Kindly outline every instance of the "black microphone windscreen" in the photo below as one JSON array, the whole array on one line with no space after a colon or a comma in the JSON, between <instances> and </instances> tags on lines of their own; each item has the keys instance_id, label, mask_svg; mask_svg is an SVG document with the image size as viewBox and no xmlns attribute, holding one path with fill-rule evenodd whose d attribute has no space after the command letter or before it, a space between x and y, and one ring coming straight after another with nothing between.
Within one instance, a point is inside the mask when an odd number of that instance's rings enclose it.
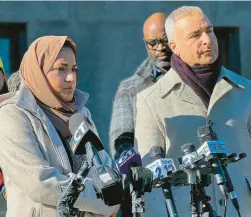
<instances>
[{"instance_id":1,"label":"black microphone windscreen","mask_svg":"<svg viewBox=\"0 0 251 217\"><path fill-rule=\"evenodd\" d=\"M210 125L205 125L207 126L202 126L198 128L197 133L200 143L202 144L207 141L210 141L217 140L217 137L215 133L212 129Z\"/></svg>"},{"instance_id":2,"label":"black microphone windscreen","mask_svg":"<svg viewBox=\"0 0 251 217\"><path fill-rule=\"evenodd\" d=\"M104 146L96 133L93 131L94 129L91 124L87 117L79 113L76 113L70 117L69 122L69 127L70 131L73 136L71 142L72 143L73 143L72 147L74 147L74 153L77 154L82 155L80 154L85 154L85 146L86 142L89 142L99 151L104 149ZM76 132L80 138L76 140L75 136Z\"/></svg>"},{"instance_id":3,"label":"black microphone windscreen","mask_svg":"<svg viewBox=\"0 0 251 217\"><path fill-rule=\"evenodd\" d=\"M182 155L184 156L193 152L196 151L195 146L195 145L191 143L189 143L182 145L181 148Z\"/></svg>"},{"instance_id":4,"label":"black microphone windscreen","mask_svg":"<svg viewBox=\"0 0 251 217\"><path fill-rule=\"evenodd\" d=\"M85 119L84 116L79 113L76 113L72 115L69 120L69 129L72 135L74 135L74 134L80 125Z\"/></svg>"},{"instance_id":5,"label":"black microphone windscreen","mask_svg":"<svg viewBox=\"0 0 251 217\"><path fill-rule=\"evenodd\" d=\"M137 191L140 189L144 189L143 192L151 192L152 187L153 175L152 171L150 169L140 166L136 167L131 167L130 170L129 175L129 179L132 184L134 189Z\"/></svg>"},{"instance_id":6,"label":"black microphone windscreen","mask_svg":"<svg viewBox=\"0 0 251 217\"><path fill-rule=\"evenodd\" d=\"M165 158L165 154L164 149L160 146L153 146L150 150L150 159L153 161L158 159Z\"/></svg>"}]
</instances>

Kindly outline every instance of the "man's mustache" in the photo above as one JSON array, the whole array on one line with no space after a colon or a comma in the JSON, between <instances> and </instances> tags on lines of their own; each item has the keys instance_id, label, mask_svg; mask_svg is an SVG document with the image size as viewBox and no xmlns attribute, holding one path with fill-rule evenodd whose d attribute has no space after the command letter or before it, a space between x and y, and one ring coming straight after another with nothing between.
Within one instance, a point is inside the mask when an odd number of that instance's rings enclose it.
<instances>
[{"instance_id":1,"label":"man's mustache","mask_svg":"<svg viewBox=\"0 0 251 217\"><path fill-rule=\"evenodd\" d=\"M167 59L170 59L171 58L172 52L169 50L161 50L163 51L158 51L160 52L156 53L155 58L162 57L163 56L167 56Z\"/></svg>"}]
</instances>

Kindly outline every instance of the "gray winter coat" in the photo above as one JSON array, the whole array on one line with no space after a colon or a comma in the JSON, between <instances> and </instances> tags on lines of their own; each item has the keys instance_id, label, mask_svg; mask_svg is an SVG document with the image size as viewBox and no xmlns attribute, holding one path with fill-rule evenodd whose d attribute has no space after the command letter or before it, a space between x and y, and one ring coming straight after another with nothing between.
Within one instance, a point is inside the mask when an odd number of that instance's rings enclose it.
<instances>
[{"instance_id":1,"label":"gray winter coat","mask_svg":"<svg viewBox=\"0 0 251 217\"><path fill-rule=\"evenodd\" d=\"M20 90L12 97L2 102L0 106L0 165L3 170L6 189L8 197L7 204L7 217L57 217L56 205L60 197L63 188L68 184L70 179L73 175L70 163L65 149L53 125L43 111L38 105L33 95L25 84L21 84ZM82 211L86 211L85 217L96 216L111 216L115 208L106 206L101 199L97 199L92 183L92 171L89 171L87 185L84 192L81 193L74 206ZM89 95L77 90L75 94L78 106L78 111L89 118L91 121L91 115L85 104ZM104 164L112 167L112 160L103 149L99 154Z\"/></svg>"},{"instance_id":2,"label":"gray winter coat","mask_svg":"<svg viewBox=\"0 0 251 217\"><path fill-rule=\"evenodd\" d=\"M121 82L116 93L113 105L112 118L111 117L110 132L109 134L110 138L110 149L112 154L115 154L114 147L114 142L121 134L129 132L130 133L134 133L135 126L136 108L136 94L139 92L155 83L154 78L152 74L153 64L148 57L139 67L136 71L134 75L122 81Z\"/></svg>"}]
</instances>

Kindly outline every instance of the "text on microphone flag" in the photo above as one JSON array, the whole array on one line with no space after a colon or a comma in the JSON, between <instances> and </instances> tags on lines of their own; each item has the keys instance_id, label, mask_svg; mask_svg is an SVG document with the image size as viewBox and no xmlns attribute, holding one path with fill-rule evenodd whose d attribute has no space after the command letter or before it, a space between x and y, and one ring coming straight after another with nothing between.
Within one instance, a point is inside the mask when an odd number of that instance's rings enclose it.
<instances>
[{"instance_id":1,"label":"text on microphone flag","mask_svg":"<svg viewBox=\"0 0 251 217\"><path fill-rule=\"evenodd\" d=\"M153 172L153 179L160 178L164 178L168 176L167 173L171 171L174 172L178 171L177 170L176 167L172 158L165 158L163 159L155 160L154 162L146 166L149 169Z\"/></svg>"},{"instance_id":2,"label":"text on microphone flag","mask_svg":"<svg viewBox=\"0 0 251 217\"><path fill-rule=\"evenodd\" d=\"M220 140L214 140L216 141L212 140L214 141L210 141L204 142L204 143L197 151L198 154L200 155L205 154L203 155L207 156L211 154L217 154L228 153L228 149L226 143L224 141Z\"/></svg>"}]
</instances>

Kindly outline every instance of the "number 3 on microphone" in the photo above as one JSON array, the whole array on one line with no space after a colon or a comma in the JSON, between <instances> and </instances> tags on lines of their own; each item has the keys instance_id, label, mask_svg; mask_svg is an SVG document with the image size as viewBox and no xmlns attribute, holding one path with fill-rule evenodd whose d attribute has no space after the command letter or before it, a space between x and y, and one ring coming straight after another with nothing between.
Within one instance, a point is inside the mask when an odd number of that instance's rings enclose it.
<instances>
[{"instance_id":1,"label":"number 3 on microphone","mask_svg":"<svg viewBox=\"0 0 251 217\"><path fill-rule=\"evenodd\" d=\"M164 169L165 173L169 172L170 171L175 172L176 169L175 168L173 164L172 160L167 161L167 164L164 165ZM166 173L165 175L167 175Z\"/></svg>"}]
</instances>

